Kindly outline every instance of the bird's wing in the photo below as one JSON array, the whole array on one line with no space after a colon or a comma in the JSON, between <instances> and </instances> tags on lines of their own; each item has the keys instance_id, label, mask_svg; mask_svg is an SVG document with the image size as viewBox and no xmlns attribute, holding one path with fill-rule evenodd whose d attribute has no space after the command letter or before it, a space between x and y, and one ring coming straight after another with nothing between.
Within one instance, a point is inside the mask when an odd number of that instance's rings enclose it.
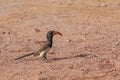
<instances>
[{"instance_id":1,"label":"bird's wing","mask_svg":"<svg viewBox=\"0 0 120 80\"><path fill-rule=\"evenodd\" d=\"M50 48L47 42L44 42L39 49L35 52L34 56L38 56L42 51L48 52L50 49Z\"/></svg>"},{"instance_id":2,"label":"bird's wing","mask_svg":"<svg viewBox=\"0 0 120 80\"><path fill-rule=\"evenodd\" d=\"M36 44L33 48L33 52L36 53L45 45L47 44L47 41L38 41L40 42L36 42Z\"/></svg>"}]
</instances>

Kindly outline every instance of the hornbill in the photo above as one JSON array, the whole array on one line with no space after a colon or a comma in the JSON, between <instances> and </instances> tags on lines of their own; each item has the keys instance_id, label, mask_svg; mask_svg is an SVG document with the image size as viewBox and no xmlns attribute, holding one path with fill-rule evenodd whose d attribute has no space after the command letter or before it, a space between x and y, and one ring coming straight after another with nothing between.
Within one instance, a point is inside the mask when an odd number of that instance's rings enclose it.
<instances>
[{"instance_id":1,"label":"hornbill","mask_svg":"<svg viewBox=\"0 0 120 80\"><path fill-rule=\"evenodd\" d=\"M52 47L53 40L53 36L58 34L62 36L63 36L62 33L61 33L57 31L53 31L51 30L52 31L48 31L46 36L47 38L47 42L46 40L42 46L40 46L42 47L38 49L40 50L34 51L36 52L29 53L15 59L16 60L18 60L25 57L33 55L35 56L39 56L42 60L47 60L46 55L47 53Z\"/></svg>"}]
</instances>

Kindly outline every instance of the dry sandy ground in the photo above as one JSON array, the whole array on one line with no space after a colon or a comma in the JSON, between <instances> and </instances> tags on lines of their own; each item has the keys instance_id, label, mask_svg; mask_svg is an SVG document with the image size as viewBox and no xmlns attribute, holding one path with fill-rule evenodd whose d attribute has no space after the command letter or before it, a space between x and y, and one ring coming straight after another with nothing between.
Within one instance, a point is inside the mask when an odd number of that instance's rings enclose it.
<instances>
[{"instance_id":1,"label":"dry sandy ground","mask_svg":"<svg viewBox=\"0 0 120 80\"><path fill-rule=\"evenodd\" d=\"M0 80L120 80L120 0L0 0ZM15 58L33 51L39 48L40 44L38 42L46 40L46 33L50 30L55 30L60 31L64 35L63 37L59 36L54 36L54 41L53 48L49 52L47 56L50 61L42 61L37 57L30 56L19 60L18 61L14 61Z\"/></svg>"}]
</instances>

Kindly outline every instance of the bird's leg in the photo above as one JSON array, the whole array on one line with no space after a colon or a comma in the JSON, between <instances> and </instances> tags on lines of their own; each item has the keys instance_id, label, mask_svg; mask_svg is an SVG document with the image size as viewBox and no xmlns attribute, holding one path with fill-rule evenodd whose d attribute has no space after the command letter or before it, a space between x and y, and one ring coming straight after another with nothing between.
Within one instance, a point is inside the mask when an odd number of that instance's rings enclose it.
<instances>
[{"instance_id":1,"label":"bird's leg","mask_svg":"<svg viewBox=\"0 0 120 80\"><path fill-rule=\"evenodd\" d=\"M47 58L46 57L42 57L42 60L47 60Z\"/></svg>"},{"instance_id":2,"label":"bird's leg","mask_svg":"<svg viewBox=\"0 0 120 80\"><path fill-rule=\"evenodd\" d=\"M43 60L47 60L46 56L46 52L43 56Z\"/></svg>"},{"instance_id":3,"label":"bird's leg","mask_svg":"<svg viewBox=\"0 0 120 80\"><path fill-rule=\"evenodd\" d=\"M47 60L46 56L42 56L44 57L40 57L41 60Z\"/></svg>"}]
</instances>

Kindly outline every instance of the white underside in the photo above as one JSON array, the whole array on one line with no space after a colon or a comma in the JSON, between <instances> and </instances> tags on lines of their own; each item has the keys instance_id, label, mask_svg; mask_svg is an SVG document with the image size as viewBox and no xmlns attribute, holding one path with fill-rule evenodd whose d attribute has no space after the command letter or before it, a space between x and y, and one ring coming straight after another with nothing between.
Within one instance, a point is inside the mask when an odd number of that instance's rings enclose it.
<instances>
[{"instance_id":1,"label":"white underside","mask_svg":"<svg viewBox=\"0 0 120 80\"><path fill-rule=\"evenodd\" d=\"M44 56L46 52L44 51L42 51L39 56L39 57L43 57Z\"/></svg>"}]
</instances>

